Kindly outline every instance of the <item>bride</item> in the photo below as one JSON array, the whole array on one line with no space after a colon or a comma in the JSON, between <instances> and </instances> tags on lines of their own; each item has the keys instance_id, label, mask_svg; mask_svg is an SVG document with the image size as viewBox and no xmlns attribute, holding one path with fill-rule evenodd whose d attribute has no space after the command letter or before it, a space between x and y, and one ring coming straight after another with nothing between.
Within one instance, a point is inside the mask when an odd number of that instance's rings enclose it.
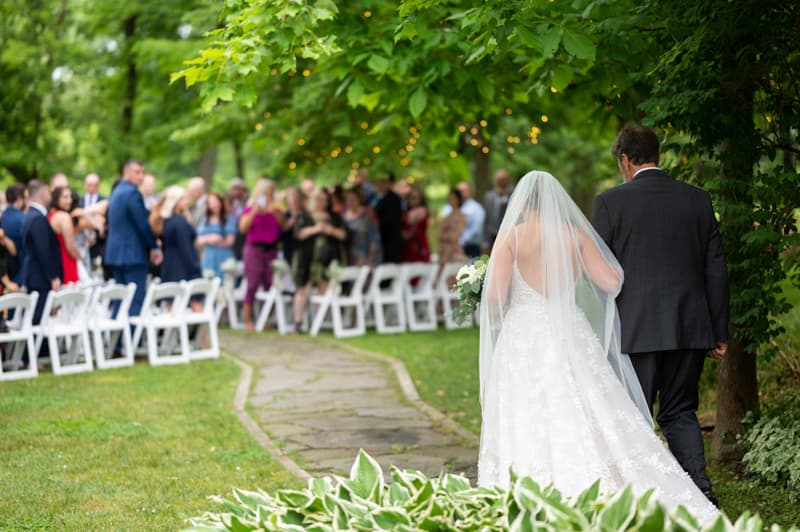
<instances>
[{"instance_id":1,"label":"bride","mask_svg":"<svg viewBox=\"0 0 800 532\"><path fill-rule=\"evenodd\" d=\"M628 356L619 352L620 332L615 299L623 284L623 272L616 259L557 180L550 173L534 171L522 177L509 203L488 266L480 307L480 387L483 418L478 473L478 484L509 486L509 468L544 485L552 484L565 495L576 495L600 478L602 491L616 491L630 484L638 494L653 487L656 497L670 509L683 504L703 522L711 521L718 512L691 480L654 432L651 415Z\"/></svg>"}]
</instances>

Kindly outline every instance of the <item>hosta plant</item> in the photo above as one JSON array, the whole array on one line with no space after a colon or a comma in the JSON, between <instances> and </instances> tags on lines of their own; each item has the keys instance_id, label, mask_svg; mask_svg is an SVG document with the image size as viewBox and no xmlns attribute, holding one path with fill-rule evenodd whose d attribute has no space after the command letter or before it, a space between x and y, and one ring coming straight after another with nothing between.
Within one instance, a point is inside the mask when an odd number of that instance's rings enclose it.
<instances>
[{"instance_id":1,"label":"hosta plant","mask_svg":"<svg viewBox=\"0 0 800 532\"><path fill-rule=\"evenodd\" d=\"M367 531L376 530L417 531L439 531L628 530L659 532L663 530L693 531L702 529L700 523L684 508L669 512L648 492L637 498L629 487L616 494L601 494L598 481L575 498L564 498L554 487L542 487L529 478L513 478L509 489L472 487L466 477L444 473L436 478L429 478L416 471L391 469L391 482L387 484L376 461L362 451L352 466L349 478L329 477L312 479L305 490L282 490L273 494L234 489L234 500L213 498L225 507L224 511L190 519L191 531L246 531L255 530L278 531ZM723 515L705 529L716 531L758 531L762 529L760 517L744 514L733 524Z\"/></svg>"}]
</instances>

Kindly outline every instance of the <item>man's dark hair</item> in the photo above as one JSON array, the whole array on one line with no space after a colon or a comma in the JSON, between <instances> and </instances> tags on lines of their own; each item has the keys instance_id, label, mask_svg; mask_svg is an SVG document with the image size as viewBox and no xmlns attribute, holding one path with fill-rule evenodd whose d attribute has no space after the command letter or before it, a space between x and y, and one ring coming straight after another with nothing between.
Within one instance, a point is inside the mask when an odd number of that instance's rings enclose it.
<instances>
[{"instance_id":1,"label":"man's dark hair","mask_svg":"<svg viewBox=\"0 0 800 532\"><path fill-rule=\"evenodd\" d=\"M454 196L457 200L457 203L460 208L463 204L463 197L461 193L461 191L454 187L450 189L449 194Z\"/></svg>"},{"instance_id":2,"label":"man's dark hair","mask_svg":"<svg viewBox=\"0 0 800 532\"><path fill-rule=\"evenodd\" d=\"M39 192L42 188L46 188L47 184L41 181L37 180L31 180L28 184L27 188L28 192L29 198L33 199Z\"/></svg>"},{"instance_id":3,"label":"man's dark hair","mask_svg":"<svg viewBox=\"0 0 800 532\"><path fill-rule=\"evenodd\" d=\"M386 177L389 181L389 182L394 184L396 179L393 171L390 171L386 172Z\"/></svg>"},{"instance_id":4,"label":"man's dark hair","mask_svg":"<svg viewBox=\"0 0 800 532\"><path fill-rule=\"evenodd\" d=\"M7 188L5 192L6 201L9 205L13 205L17 200L24 196L24 189L23 185L18 183L14 183Z\"/></svg>"},{"instance_id":5,"label":"man's dark hair","mask_svg":"<svg viewBox=\"0 0 800 532\"><path fill-rule=\"evenodd\" d=\"M612 153L618 160L624 153L634 165L639 165L647 163L653 163L658 164L659 160L659 140L657 134L653 129L643 126L627 126L620 130L612 148Z\"/></svg>"}]
</instances>

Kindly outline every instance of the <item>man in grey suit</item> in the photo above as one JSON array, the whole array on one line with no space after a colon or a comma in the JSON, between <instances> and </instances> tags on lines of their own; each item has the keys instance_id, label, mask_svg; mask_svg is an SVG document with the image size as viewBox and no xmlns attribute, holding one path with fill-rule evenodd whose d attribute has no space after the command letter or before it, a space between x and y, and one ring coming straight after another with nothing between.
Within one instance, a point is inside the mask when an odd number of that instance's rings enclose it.
<instances>
[{"instance_id":1,"label":"man in grey suit","mask_svg":"<svg viewBox=\"0 0 800 532\"><path fill-rule=\"evenodd\" d=\"M701 430L697 418L699 380L706 356L720 360L727 352L729 308L727 274L719 227L709 194L701 189L675 180L659 168L659 139L651 128L636 126L621 130L612 149L626 182L601 194L595 199L593 225L618 259L624 271L624 284L617 300L621 323L621 350L629 354L651 410L658 396L659 406L657 420L673 454L705 495L717 504L707 474Z\"/></svg>"}]
</instances>

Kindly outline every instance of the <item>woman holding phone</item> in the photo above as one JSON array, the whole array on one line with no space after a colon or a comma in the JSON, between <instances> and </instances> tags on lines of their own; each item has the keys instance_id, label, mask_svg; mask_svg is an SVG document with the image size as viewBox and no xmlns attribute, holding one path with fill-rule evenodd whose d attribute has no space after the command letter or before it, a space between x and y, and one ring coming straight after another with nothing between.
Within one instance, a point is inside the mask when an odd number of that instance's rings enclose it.
<instances>
[{"instance_id":1,"label":"woman holding phone","mask_svg":"<svg viewBox=\"0 0 800 532\"><path fill-rule=\"evenodd\" d=\"M272 261L277 259L281 227L284 222L284 214L274 200L275 186L271 180L262 178L257 181L247 205L240 216L238 230L246 236L243 254L244 271L247 282L247 289L243 303L244 327L249 330L254 329L253 308L256 292L261 285L267 291L272 285Z\"/></svg>"}]
</instances>

